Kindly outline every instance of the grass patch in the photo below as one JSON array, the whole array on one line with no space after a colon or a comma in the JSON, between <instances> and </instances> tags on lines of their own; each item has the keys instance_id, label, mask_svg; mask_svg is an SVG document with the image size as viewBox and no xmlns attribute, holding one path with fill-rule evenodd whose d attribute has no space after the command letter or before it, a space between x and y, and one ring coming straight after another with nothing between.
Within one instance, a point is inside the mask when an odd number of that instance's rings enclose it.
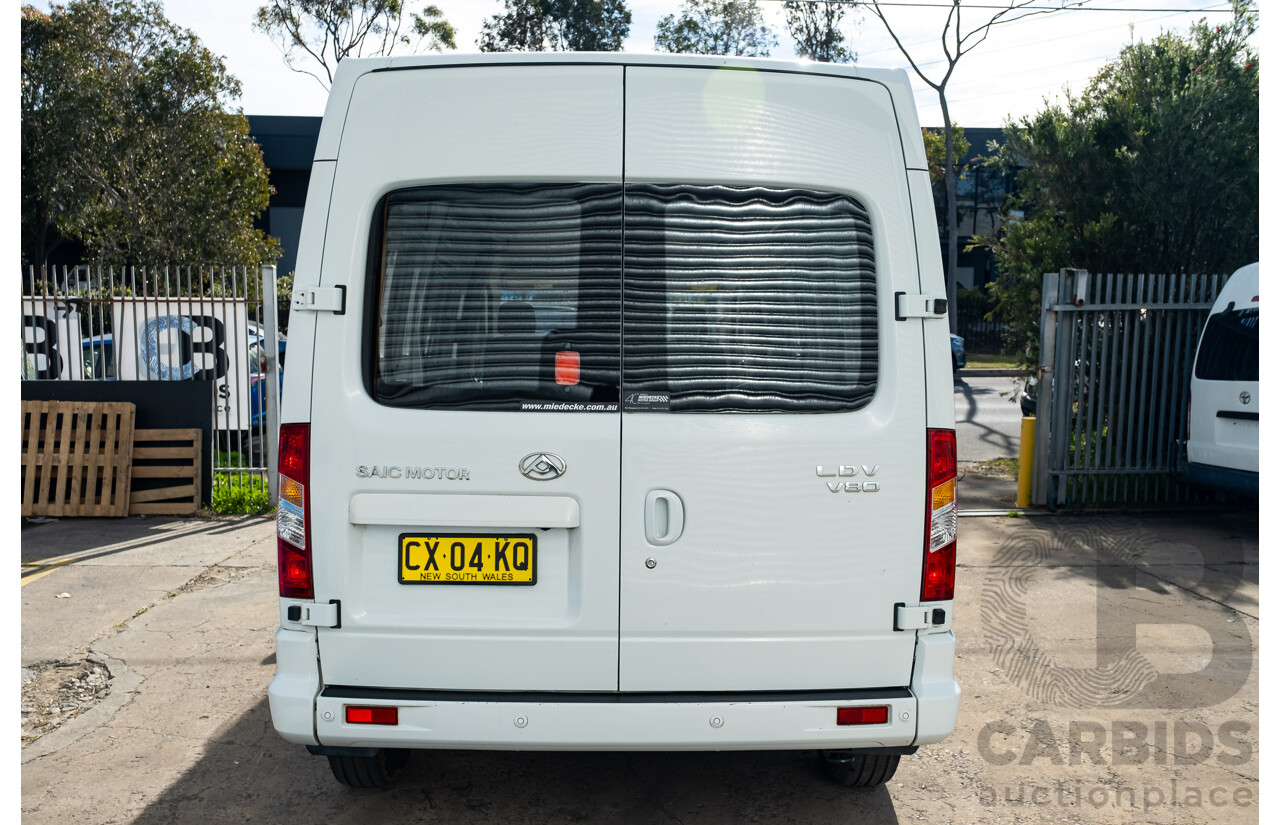
<instances>
[{"instance_id":1,"label":"grass patch","mask_svg":"<svg viewBox=\"0 0 1280 825\"><path fill-rule=\"evenodd\" d=\"M1019 365L1016 356L1010 355L968 352L966 356L966 368L995 369L1018 369Z\"/></svg>"},{"instance_id":2,"label":"grass patch","mask_svg":"<svg viewBox=\"0 0 1280 825\"><path fill-rule=\"evenodd\" d=\"M211 507L215 513L237 515L259 515L271 512L275 504L271 501L265 479L259 475L241 474L215 473L211 498Z\"/></svg>"},{"instance_id":3,"label":"grass patch","mask_svg":"<svg viewBox=\"0 0 1280 825\"><path fill-rule=\"evenodd\" d=\"M1018 459L1000 457L974 462L969 466L976 474L1001 476L1013 478L1017 478L1019 463Z\"/></svg>"}]
</instances>

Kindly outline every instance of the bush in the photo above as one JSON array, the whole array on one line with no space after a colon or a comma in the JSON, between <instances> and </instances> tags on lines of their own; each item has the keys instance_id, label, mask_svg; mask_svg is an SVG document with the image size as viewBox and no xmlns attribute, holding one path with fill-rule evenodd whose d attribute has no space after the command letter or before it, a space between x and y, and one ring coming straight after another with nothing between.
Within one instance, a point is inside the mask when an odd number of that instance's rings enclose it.
<instances>
[{"instance_id":1,"label":"bush","mask_svg":"<svg viewBox=\"0 0 1280 825\"><path fill-rule=\"evenodd\" d=\"M248 515L260 515L270 513L275 507L270 498L265 478L259 475L216 473L214 477L211 504L213 511L219 514Z\"/></svg>"}]
</instances>

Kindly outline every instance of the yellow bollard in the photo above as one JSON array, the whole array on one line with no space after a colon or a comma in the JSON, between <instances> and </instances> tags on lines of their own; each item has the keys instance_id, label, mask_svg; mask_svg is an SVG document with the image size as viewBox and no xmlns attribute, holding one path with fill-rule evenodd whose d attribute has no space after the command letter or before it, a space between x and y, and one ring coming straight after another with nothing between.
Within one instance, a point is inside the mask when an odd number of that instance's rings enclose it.
<instances>
[{"instance_id":1,"label":"yellow bollard","mask_svg":"<svg viewBox=\"0 0 1280 825\"><path fill-rule=\"evenodd\" d=\"M1036 422L1035 417L1023 417L1020 438L1018 479L1017 483L1016 506L1020 508L1029 507L1031 503L1032 483L1034 468L1034 453Z\"/></svg>"}]
</instances>

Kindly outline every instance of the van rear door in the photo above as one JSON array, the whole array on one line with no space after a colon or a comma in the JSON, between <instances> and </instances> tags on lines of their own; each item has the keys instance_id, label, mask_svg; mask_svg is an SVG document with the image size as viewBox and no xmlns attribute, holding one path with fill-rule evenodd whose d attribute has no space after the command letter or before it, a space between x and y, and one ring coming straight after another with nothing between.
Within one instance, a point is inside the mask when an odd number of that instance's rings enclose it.
<instances>
[{"instance_id":1,"label":"van rear door","mask_svg":"<svg viewBox=\"0 0 1280 825\"><path fill-rule=\"evenodd\" d=\"M317 313L311 424L313 536L316 602L340 601L340 627L318 630L324 682L331 685L474 690L615 690L617 686L617 617L619 461L618 357L623 69L619 66L498 66L377 71L358 78L343 125L328 222L321 285L347 287L345 313Z\"/></svg>"},{"instance_id":2,"label":"van rear door","mask_svg":"<svg viewBox=\"0 0 1280 825\"><path fill-rule=\"evenodd\" d=\"M905 686L910 682L916 633L894 630L895 603L919 604L924 533L926 450L924 354L920 321L895 321L894 293L920 293L904 153L888 90L875 82L797 74L667 67L628 67L626 92L624 334L619 685L623 691L748 691Z\"/></svg>"}]
</instances>

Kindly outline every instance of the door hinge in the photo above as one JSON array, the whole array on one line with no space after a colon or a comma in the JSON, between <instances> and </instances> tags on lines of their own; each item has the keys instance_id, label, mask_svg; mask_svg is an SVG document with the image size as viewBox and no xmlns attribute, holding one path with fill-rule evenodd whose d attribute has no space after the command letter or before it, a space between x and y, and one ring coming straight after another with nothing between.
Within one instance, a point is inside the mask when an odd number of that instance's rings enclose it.
<instances>
[{"instance_id":1,"label":"door hinge","mask_svg":"<svg viewBox=\"0 0 1280 825\"><path fill-rule=\"evenodd\" d=\"M340 600L332 600L327 604L300 604L290 605L287 609L287 617L289 621L311 626L333 628L341 628L340 605Z\"/></svg>"},{"instance_id":2,"label":"door hinge","mask_svg":"<svg viewBox=\"0 0 1280 825\"><path fill-rule=\"evenodd\" d=\"M914 295L903 292L895 292L895 320L901 321L910 318L938 319L947 317L948 303L945 294Z\"/></svg>"},{"instance_id":3,"label":"door hinge","mask_svg":"<svg viewBox=\"0 0 1280 825\"><path fill-rule=\"evenodd\" d=\"M904 603L895 603L894 608L894 619L893 630L900 631L926 629L946 623L946 609L927 606L908 606Z\"/></svg>"},{"instance_id":4,"label":"door hinge","mask_svg":"<svg viewBox=\"0 0 1280 825\"><path fill-rule=\"evenodd\" d=\"M340 285L332 287L307 287L296 289L294 293L291 305L292 310L299 311L330 311L340 315L345 314L345 307L346 285Z\"/></svg>"}]
</instances>

